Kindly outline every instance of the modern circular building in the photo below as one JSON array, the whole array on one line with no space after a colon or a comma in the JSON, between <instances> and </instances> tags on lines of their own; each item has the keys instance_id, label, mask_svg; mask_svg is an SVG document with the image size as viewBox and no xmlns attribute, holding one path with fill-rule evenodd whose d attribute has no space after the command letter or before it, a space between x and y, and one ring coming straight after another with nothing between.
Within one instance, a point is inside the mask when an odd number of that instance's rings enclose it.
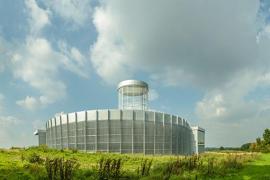
<instances>
[{"instance_id":1,"label":"modern circular building","mask_svg":"<svg viewBox=\"0 0 270 180\"><path fill-rule=\"evenodd\" d=\"M46 124L46 130L38 130L34 133L39 136L39 144L46 144L50 147L60 149L66 148L82 150L88 152L104 152L127 153L162 154L176 154L187 155L204 151L204 129L197 127L192 128L186 120L178 116L152 110L148 110L148 94L149 90L146 82L134 80L127 80L119 83L118 88L118 109L91 110L62 114L52 118Z\"/></svg>"}]
</instances>

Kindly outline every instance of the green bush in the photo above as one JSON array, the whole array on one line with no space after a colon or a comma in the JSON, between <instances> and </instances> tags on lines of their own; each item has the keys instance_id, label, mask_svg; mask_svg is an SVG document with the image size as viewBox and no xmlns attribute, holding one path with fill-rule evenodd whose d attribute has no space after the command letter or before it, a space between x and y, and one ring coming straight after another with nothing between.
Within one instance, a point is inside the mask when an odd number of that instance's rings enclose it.
<instances>
[{"instance_id":1,"label":"green bush","mask_svg":"<svg viewBox=\"0 0 270 180\"><path fill-rule=\"evenodd\" d=\"M34 163L41 164L45 161L39 156L41 155L38 155L38 154L34 152L35 153L31 153L28 158L28 160L30 163ZM21 157L22 159L24 158L22 157Z\"/></svg>"}]
</instances>

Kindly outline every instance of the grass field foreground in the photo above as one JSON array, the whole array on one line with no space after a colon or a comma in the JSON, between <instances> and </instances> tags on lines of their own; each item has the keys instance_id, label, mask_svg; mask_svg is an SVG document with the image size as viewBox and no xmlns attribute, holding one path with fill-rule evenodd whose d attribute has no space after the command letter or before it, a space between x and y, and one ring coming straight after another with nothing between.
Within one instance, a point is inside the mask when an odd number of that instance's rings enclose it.
<instances>
[{"instance_id":1,"label":"grass field foreground","mask_svg":"<svg viewBox=\"0 0 270 180\"><path fill-rule=\"evenodd\" d=\"M247 153L239 152L225 152L207 153L197 156L166 156L134 154L93 153L86 153L69 150L56 150L45 147L33 147L24 149L0 149L0 179L63 179L145 179L232 179L270 179L270 154Z\"/></svg>"}]
</instances>

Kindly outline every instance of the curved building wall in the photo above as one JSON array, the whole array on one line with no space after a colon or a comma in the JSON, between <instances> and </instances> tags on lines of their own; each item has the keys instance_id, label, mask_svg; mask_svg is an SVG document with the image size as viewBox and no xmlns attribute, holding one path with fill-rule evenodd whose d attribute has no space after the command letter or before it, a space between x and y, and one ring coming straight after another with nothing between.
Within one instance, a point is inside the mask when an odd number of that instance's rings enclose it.
<instances>
[{"instance_id":1,"label":"curved building wall","mask_svg":"<svg viewBox=\"0 0 270 180\"><path fill-rule=\"evenodd\" d=\"M76 149L91 152L103 151L107 152L128 153L161 154L183 154L187 155L192 153L192 144L193 142L192 131L187 121L179 117L159 112L139 110L123 110L113 109L111 110L94 110L65 114L63 114L50 120L46 124L46 144L50 147L59 149L66 148Z\"/></svg>"}]
</instances>

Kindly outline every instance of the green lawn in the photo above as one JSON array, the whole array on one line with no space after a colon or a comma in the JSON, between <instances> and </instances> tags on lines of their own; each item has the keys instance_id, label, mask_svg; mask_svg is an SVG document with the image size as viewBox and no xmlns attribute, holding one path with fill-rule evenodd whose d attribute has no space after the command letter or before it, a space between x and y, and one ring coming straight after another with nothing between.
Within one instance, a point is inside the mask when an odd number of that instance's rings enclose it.
<instances>
[{"instance_id":1,"label":"green lawn","mask_svg":"<svg viewBox=\"0 0 270 180\"><path fill-rule=\"evenodd\" d=\"M27 149L12 149L8 150L0 149L0 180L5 179L9 180L16 179L48 179L48 174L45 167L46 162L45 159L48 158L53 159L59 157L66 159L75 159L79 164L79 168L74 171L73 179L96 179L100 177L99 172L99 163L100 159L121 159L121 179L195 179L197 176L197 179L252 179L270 179L270 154L254 154L240 152L210 153L206 153L200 156L197 160L195 156L190 158L188 157L164 156L155 156L138 154L134 155L128 154L96 153L86 153L67 150L62 151L43 148L29 148ZM137 169L142 169L142 164L146 158L152 162L151 167L148 175L141 176ZM41 158L42 162L36 163L31 162L30 158L34 155L35 154Z\"/></svg>"},{"instance_id":2,"label":"green lawn","mask_svg":"<svg viewBox=\"0 0 270 180\"><path fill-rule=\"evenodd\" d=\"M257 160L253 162L250 163L243 168L239 173L239 179L251 180L258 179L270 179L270 154L261 154Z\"/></svg>"}]
</instances>

